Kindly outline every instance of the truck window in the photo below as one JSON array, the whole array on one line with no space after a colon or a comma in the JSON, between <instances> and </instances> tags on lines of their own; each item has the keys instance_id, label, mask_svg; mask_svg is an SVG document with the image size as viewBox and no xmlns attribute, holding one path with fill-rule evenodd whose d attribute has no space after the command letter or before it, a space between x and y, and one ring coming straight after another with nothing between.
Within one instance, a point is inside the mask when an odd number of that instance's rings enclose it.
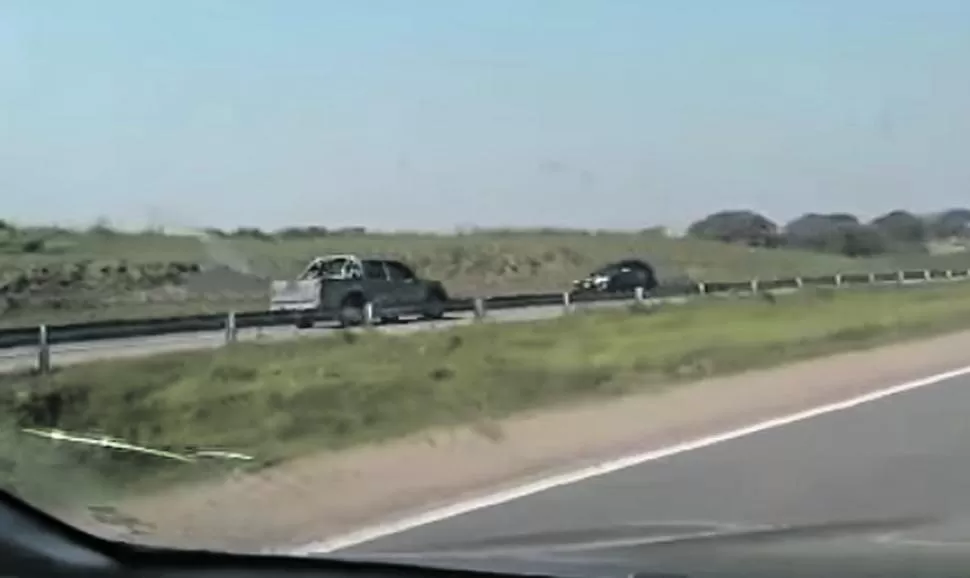
<instances>
[{"instance_id":1,"label":"truck window","mask_svg":"<svg viewBox=\"0 0 970 578\"><path fill-rule=\"evenodd\" d=\"M407 281L417 279L413 271L405 265L399 262L391 261L386 261L386 265L391 281Z\"/></svg>"},{"instance_id":2,"label":"truck window","mask_svg":"<svg viewBox=\"0 0 970 578\"><path fill-rule=\"evenodd\" d=\"M344 277L351 279L361 279L363 275L361 270L361 266L355 261L348 261L343 271Z\"/></svg>"},{"instance_id":3,"label":"truck window","mask_svg":"<svg viewBox=\"0 0 970 578\"><path fill-rule=\"evenodd\" d=\"M386 280L386 276L383 263L379 261L363 261L364 278L370 280Z\"/></svg>"},{"instance_id":4,"label":"truck window","mask_svg":"<svg viewBox=\"0 0 970 578\"><path fill-rule=\"evenodd\" d=\"M331 260L314 260L309 267L300 275L299 279L317 279L329 276L337 276L341 275L344 267L347 262L345 259L335 259Z\"/></svg>"}]
</instances>

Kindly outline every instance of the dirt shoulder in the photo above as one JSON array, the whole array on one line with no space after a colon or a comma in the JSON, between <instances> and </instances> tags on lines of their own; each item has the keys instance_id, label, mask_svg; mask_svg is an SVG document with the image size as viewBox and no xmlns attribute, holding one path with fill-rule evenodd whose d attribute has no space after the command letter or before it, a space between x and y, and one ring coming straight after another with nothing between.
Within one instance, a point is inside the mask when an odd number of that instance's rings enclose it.
<instances>
[{"instance_id":1,"label":"dirt shoulder","mask_svg":"<svg viewBox=\"0 0 970 578\"><path fill-rule=\"evenodd\" d=\"M200 547L246 551L302 545L477 494L617 456L662 447L763 419L850 397L970 363L970 331L917 341L672 387L659 393L630 396L598 403L539 412L498 423L447 431L433 431L387 444L307 457L255 474L224 482L186 486L152 497L115 505L126 514L154 525L151 534L133 537L138 541L188 547ZM84 520L81 524L101 534L113 534L111 530Z\"/></svg>"}]
</instances>

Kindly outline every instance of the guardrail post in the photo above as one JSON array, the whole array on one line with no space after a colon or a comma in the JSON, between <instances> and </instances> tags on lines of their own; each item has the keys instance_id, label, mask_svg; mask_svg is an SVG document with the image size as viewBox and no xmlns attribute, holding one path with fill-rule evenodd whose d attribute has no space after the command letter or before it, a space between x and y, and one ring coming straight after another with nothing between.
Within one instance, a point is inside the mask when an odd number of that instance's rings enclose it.
<instances>
[{"instance_id":1,"label":"guardrail post","mask_svg":"<svg viewBox=\"0 0 970 578\"><path fill-rule=\"evenodd\" d=\"M227 315L226 324L226 331L225 340L227 344L235 342L237 339L237 332L236 315L234 311L229 311Z\"/></svg>"},{"instance_id":2,"label":"guardrail post","mask_svg":"<svg viewBox=\"0 0 970 578\"><path fill-rule=\"evenodd\" d=\"M752 293L757 293L759 288L759 283L758 279L752 279L750 283L750 289Z\"/></svg>"},{"instance_id":3,"label":"guardrail post","mask_svg":"<svg viewBox=\"0 0 970 578\"><path fill-rule=\"evenodd\" d=\"M804 281L802 277L798 276L799 277L795 277L796 288L797 287L800 291L804 286Z\"/></svg>"},{"instance_id":4,"label":"guardrail post","mask_svg":"<svg viewBox=\"0 0 970 578\"><path fill-rule=\"evenodd\" d=\"M841 273L837 273L834 277L834 283L837 288L843 284L842 274Z\"/></svg>"},{"instance_id":5,"label":"guardrail post","mask_svg":"<svg viewBox=\"0 0 970 578\"><path fill-rule=\"evenodd\" d=\"M876 282L876 277L875 273L870 272L868 276L869 284L875 284Z\"/></svg>"},{"instance_id":6,"label":"guardrail post","mask_svg":"<svg viewBox=\"0 0 970 578\"><path fill-rule=\"evenodd\" d=\"M923 271L924 275L924 280L928 281L931 280L931 271L926 269Z\"/></svg>"},{"instance_id":7,"label":"guardrail post","mask_svg":"<svg viewBox=\"0 0 970 578\"><path fill-rule=\"evenodd\" d=\"M563 293L563 303L564 313L569 314L572 310L571 297L570 293L567 291Z\"/></svg>"},{"instance_id":8,"label":"guardrail post","mask_svg":"<svg viewBox=\"0 0 970 578\"><path fill-rule=\"evenodd\" d=\"M635 288L634 294L636 302L641 303L644 301L644 288L639 286Z\"/></svg>"},{"instance_id":9,"label":"guardrail post","mask_svg":"<svg viewBox=\"0 0 970 578\"><path fill-rule=\"evenodd\" d=\"M372 325L374 320L374 307L372 302L365 303L363 311L364 317L363 321L364 325Z\"/></svg>"},{"instance_id":10,"label":"guardrail post","mask_svg":"<svg viewBox=\"0 0 970 578\"><path fill-rule=\"evenodd\" d=\"M953 279L953 271L949 269L945 271L945 275L947 279Z\"/></svg>"},{"instance_id":11,"label":"guardrail post","mask_svg":"<svg viewBox=\"0 0 970 578\"><path fill-rule=\"evenodd\" d=\"M38 332L38 364L37 369L39 373L44 374L50 373L51 369L51 359L48 329L46 325L40 325Z\"/></svg>"},{"instance_id":12,"label":"guardrail post","mask_svg":"<svg viewBox=\"0 0 970 578\"><path fill-rule=\"evenodd\" d=\"M472 302L472 310L475 314L475 320L478 321L484 319L487 312L485 309L485 300L480 297L476 297Z\"/></svg>"},{"instance_id":13,"label":"guardrail post","mask_svg":"<svg viewBox=\"0 0 970 578\"><path fill-rule=\"evenodd\" d=\"M903 284L905 280L905 273L902 269L897 272L897 281L899 284Z\"/></svg>"},{"instance_id":14,"label":"guardrail post","mask_svg":"<svg viewBox=\"0 0 970 578\"><path fill-rule=\"evenodd\" d=\"M485 299L478 297L473 299L473 306L474 318L477 320L483 320L487 313L486 308Z\"/></svg>"},{"instance_id":15,"label":"guardrail post","mask_svg":"<svg viewBox=\"0 0 970 578\"><path fill-rule=\"evenodd\" d=\"M703 282L698 282L697 285L699 295L705 295L706 293L706 284Z\"/></svg>"}]
</instances>

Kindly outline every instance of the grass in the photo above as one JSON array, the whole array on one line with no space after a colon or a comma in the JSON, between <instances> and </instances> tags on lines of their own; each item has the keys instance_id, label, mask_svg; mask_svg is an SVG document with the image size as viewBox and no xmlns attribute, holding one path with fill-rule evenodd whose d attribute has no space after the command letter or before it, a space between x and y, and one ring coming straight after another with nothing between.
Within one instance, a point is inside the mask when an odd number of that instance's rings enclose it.
<instances>
[{"instance_id":1,"label":"grass","mask_svg":"<svg viewBox=\"0 0 970 578\"><path fill-rule=\"evenodd\" d=\"M65 367L51 376L0 375L0 402L7 421L86 434L105 434L155 448L197 447L244 452L257 458L248 467L263 468L306 453L334 450L400 437L434 426L470 426L489 436L500 435L500 418L526 410L667 387L675 383L895 340L970 326L970 284L957 283L929 288L870 291L809 291L775 300L708 299L684 306L577 313L560 319L521 324L485 324L395 336L371 331L284 343L242 343L217 351L170 354ZM214 463L188 465L170 460L52 442L27 439L23 450L11 425L3 429L2 457L19 473L0 472L7 484L26 492L52 493L35 483L70 485L72 496L83 496L86 483L100 491L143 491L189 479L226 473L231 466Z\"/></svg>"},{"instance_id":2,"label":"grass","mask_svg":"<svg viewBox=\"0 0 970 578\"><path fill-rule=\"evenodd\" d=\"M56 299L37 299L6 310L0 294L0 327L33 324L40 318L51 324L125 316L132 317L209 312L214 306L191 299L138 306L106 306L90 295L121 295L174 282L170 264L222 264L266 278L289 278L298 272L312 256L328 253L392 254L413 265L424 276L441 279L455 295L489 295L516 292L561 290L576 278L605 263L630 255L653 262L662 280L734 280L890 270L905 268L970 268L970 253L904 254L868 259L852 259L835 255L781 249L757 249L699 240L669 237L655 230L636 233L565 231L488 231L457 235L405 233L339 235L316 238L262 240L250 238L204 238L156 234L57 233L49 237L40 253L0 253L0 281L24 275L37 283L30 291L35 295L57 294ZM209 292L234 290L234 281L222 280L206 285ZM78 294L81 286L88 298L71 297ZM225 302L221 308L242 307ZM257 300L248 297L247 307Z\"/></svg>"}]
</instances>

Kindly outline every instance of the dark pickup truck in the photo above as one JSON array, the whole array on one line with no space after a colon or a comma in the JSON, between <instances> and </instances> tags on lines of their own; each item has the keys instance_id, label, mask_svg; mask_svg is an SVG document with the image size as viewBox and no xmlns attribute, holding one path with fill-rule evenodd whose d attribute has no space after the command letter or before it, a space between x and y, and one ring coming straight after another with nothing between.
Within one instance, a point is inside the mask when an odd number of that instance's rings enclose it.
<instances>
[{"instance_id":1,"label":"dark pickup truck","mask_svg":"<svg viewBox=\"0 0 970 578\"><path fill-rule=\"evenodd\" d=\"M296 325L301 328L312 327L316 313L322 311L335 311L341 326L360 325L365 319L366 303L372 304L374 320L391 321L400 317L402 311L433 319L443 317L448 297L443 284L439 281L420 279L411 268L398 260L381 258L363 258L353 255L328 255L313 259L297 280L272 281L270 311L291 311L296 313Z\"/></svg>"}]
</instances>

